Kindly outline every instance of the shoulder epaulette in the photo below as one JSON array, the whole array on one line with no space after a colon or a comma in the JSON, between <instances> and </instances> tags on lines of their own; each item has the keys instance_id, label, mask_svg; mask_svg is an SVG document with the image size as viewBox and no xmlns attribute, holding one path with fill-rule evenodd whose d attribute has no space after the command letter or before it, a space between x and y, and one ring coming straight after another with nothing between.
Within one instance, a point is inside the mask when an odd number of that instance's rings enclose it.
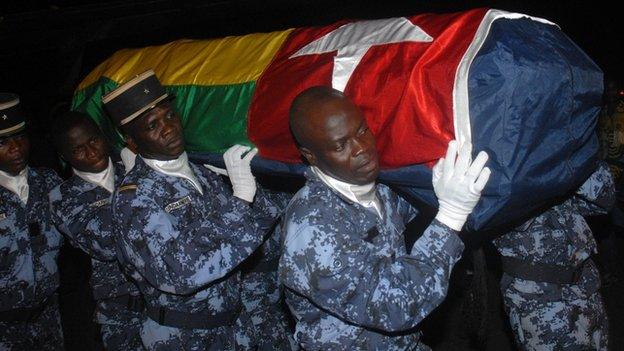
<instances>
[{"instance_id":1,"label":"shoulder epaulette","mask_svg":"<svg viewBox=\"0 0 624 351\"><path fill-rule=\"evenodd\" d=\"M120 186L118 190L118 192L130 191L134 191L137 189L137 185L135 184L125 184L127 185Z\"/></svg>"}]
</instances>

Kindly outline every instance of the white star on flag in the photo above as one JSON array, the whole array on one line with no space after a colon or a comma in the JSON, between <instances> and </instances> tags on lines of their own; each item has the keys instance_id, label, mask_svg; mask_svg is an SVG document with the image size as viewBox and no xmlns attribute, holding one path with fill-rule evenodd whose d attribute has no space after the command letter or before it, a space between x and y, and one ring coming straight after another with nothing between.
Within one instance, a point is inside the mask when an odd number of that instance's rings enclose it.
<instances>
[{"instance_id":1,"label":"white star on flag","mask_svg":"<svg viewBox=\"0 0 624 351\"><path fill-rule=\"evenodd\" d=\"M301 56L331 52L337 50L337 54L334 58L334 64L332 76L332 88L343 91L357 66L370 47L377 45L405 42L432 42L433 38L405 17L386 19L360 21L346 24L311 42L295 53L290 58Z\"/></svg>"}]
</instances>

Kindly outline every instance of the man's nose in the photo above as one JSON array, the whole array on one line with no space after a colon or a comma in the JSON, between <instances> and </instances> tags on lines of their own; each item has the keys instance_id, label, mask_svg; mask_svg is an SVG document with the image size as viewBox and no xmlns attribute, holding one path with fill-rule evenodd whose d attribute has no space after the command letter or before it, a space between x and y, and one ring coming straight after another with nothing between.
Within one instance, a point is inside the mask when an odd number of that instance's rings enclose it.
<instances>
[{"instance_id":1,"label":"man's nose","mask_svg":"<svg viewBox=\"0 0 624 351\"><path fill-rule=\"evenodd\" d=\"M20 153L22 148L22 144L16 140L12 139L10 139L8 140L9 152L12 153Z\"/></svg>"},{"instance_id":2,"label":"man's nose","mask_svg":"<svg viewBox=\"0 0 624 351\"><path fill-rule=\"evenodd\" d=\"M164 137L168 136L169 134L175 130L175 123L173 119L169 119L171 120L167 120L163 121L163 125L161 131L161 135Z\"/></svg>"},{"instance_id":3,"label":"man's nose","mask_svg":"<svg viewBox=\"0 0 624 351\"><path fill-rule=\"evenodd\" d=\"M354 156L358 156L361 154L368 152L371 146L371 143L365 138L356 138L354 139L353 148L353 154Z\"/></svg>"},{"instance_id":4,"label":"man's nose","mask_svg":"<svg viewBox=\"0 0 624 351\"><path fill-rule=\"evenodd\" d=\"M94 158L97 154L97 148L91 145L88 145L86 148L86 156L89 158Z\"/></svg>"}]
</instances>

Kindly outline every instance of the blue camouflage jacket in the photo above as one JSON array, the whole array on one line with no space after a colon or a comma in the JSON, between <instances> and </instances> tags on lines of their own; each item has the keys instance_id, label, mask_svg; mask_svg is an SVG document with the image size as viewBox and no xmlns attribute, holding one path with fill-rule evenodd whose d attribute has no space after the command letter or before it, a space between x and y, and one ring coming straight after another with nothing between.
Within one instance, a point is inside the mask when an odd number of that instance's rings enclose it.
<instances>
[{"instance_id":1,"label":"blue camouflage jacket","mask_svg":"<svg viewBox=\"0 0 624 351\"><path fill-rule=\"evenodd\" d=\"M427 348L419 343L420 333L412 329L445 298L451 271L463 251L463 243L452 229L434 220L408 254L405 248L403 233L406 223L418 213L414 208L384 185L377 185L377 194L383 206L383 219L371 210L350 201L327 186L308 170L306 185L293 197L286 212L283 224L285 236L279 271L280 280L286 287L286 300L297 322L295 338L306 350L405 350Z\"/></svg>"},{"instance_id":2,"label":"blue camouflage jacket","mask_svg":"<svg viewBox=\"0 0 624 351\"><path fill-rule=\"evenodd\" d=\"M564 202L549 209L510 232L496 239L494 243L501 255L516 258L530 262L575 267L579 266L593 254L597 252L596 242L584 216L606 214L615 202L615 195L613 180L607 164L601 163L598 168L572 196ZM599 286L598 274L582 274L579 285L573 289L582 291L569 291L568 287L560 287L556 284L530 282L531 286L518 287L520 290L545 296L552 295L553 300L561 298L561 294L590 294L598 290ZM510 283L511 277L502 280L504 286ZM527 281L516 279L516 283L528 285ZM589 270L594 271L594 267L588 267Z\"/></svg>"},{"instance_id":3,"label":"blue camouflage jacket","mask_svg":"<svg viewBox=\"0 0 624 351\"><path fill-rule=\"evenodd\" d=\"M57 263L58 253L63 239L52 223L47 193L62 181L53 170L29 168L28 173L29 194L27 204L23 204L17 195L5 188L0 186L0 312L16 308L33 307L42 303L56 291L59 285L59 279Z\"/></svg>"},{"instance_id":4,"label":"blue camouflage jacket","mask_svg":"<svg viewBox=\"0 0 624 351\"><path fill-rule=\"evenodd\" d=\"M98 300L118 297L128 294L139 295L138 289L122 271L117 259L116 250L112 227L111 194L106 189L88 182L73 174L73 176L53 189L50 193L53 221L58 228L69 240L72 245L82 250L91 257L92 267L92 272L90 280L94 299ZM115 177L115 183L118 184L124 176L123 166L114 163Z\"/></svg>"},{"instance_id":5,"label":"blue camouflage jacket","mask_svg":"<svg viewBox=\"0 0 624 351\"><path fill-rule=\"evenodd\" d=\"M120 259L133 275L148 305L188 313L200 313L210 316L222 312L240 309L240 273L234 269L262 244L265 234L276 219L267 213L265 199L261 191L257 193L253 206L233 196L231 191L218 175L202 167L189 164L203 188L204 195L200 193L186 180L165 175L153 170L137 156L136 164L117 189L113 198L113 219Z\"/></svg>"}]
</instances>

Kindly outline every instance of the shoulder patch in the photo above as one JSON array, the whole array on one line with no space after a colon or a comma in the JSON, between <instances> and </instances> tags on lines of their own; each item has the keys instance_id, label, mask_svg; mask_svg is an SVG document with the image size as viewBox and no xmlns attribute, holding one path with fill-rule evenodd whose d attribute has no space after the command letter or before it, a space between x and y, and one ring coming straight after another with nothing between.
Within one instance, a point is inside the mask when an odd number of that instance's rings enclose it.
<instances>
[{"instance_id":1,"label":"shoulder patch","mask_svg":"<svg viewBox=\"0 0 624 351\"><path fill-rule=\"evenodd\" d=\"M128 184L126 185L120 186L118 190L119 192L128 191L135 191L137 189L137 185L135 184Z\"/></svg>"}]
</instances>

